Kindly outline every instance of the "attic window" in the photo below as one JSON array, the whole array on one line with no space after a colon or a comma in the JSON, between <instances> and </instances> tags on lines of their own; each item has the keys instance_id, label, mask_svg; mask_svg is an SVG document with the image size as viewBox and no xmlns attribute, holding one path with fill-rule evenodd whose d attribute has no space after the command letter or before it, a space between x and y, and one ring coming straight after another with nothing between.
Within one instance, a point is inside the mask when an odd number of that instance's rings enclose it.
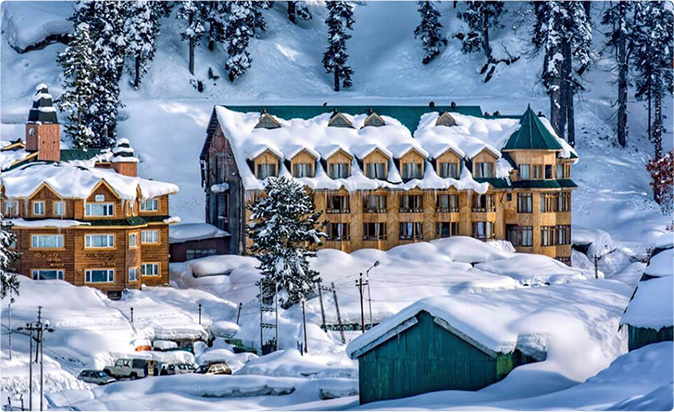
<instances>
[{"instance_id":1,"label":"attic window","mask_svg":"<svg viewBox=\"0 0 674 412\"><path fill-rule=\"evenodd\" d=\"M385 121L375 112L373 112L365 119L363 128L364 127L371 126L376 127L380 127L385 125Z\"/></svg>"},{"instance_id":2,"label":"attic window","mask_svg":"<svg viewBox=\"0 0 674 412\"><path fill-rule=\"evenodd\" d=\"M328 127L337 127L350 128L354 128L351 122L341 113L335 113L331 118L328 124Z\"/></svg>"},{"instance_id":3,"label":"attic window","mask_svg":"<svg viewBox=\"0 0 674 412\"><path fill-rule=\"evenodd\" d=\"M263 113L260 117L258 122L254 128L274 129L282 127L281 126L281 124L271 115L267 113Z\"/></svg>"},{"instance_id":4,"label":"attic window","mask_svg":"<svg viewBox=\"0 0 674 412\"><path fill-rule=\"evenodd\" d=\"M438 118L436 122L435 126L448 126L446 127L456 126L456 122L454 118L448 113L450 112L443 112Z\"/></svg>"}]
</instances>

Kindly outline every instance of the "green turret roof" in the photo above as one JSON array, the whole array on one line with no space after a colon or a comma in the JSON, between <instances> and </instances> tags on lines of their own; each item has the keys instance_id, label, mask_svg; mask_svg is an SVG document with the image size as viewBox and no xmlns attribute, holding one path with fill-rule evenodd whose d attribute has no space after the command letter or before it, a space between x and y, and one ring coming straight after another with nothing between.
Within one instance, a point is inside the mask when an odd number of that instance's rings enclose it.
<instances>
[{"instance_id":1,"label":"green turret roof","mask_svg":"<svg viewBox=\"0 0 674 412\"><path fill-rule=\"evenodd\" d=\"M520 121L520 128L512 134L505 145L501 150L518 150L522 149L545 150L561 150L562 146L533 111L529 105L526 111Z\"/></svg>"}]
</instances>

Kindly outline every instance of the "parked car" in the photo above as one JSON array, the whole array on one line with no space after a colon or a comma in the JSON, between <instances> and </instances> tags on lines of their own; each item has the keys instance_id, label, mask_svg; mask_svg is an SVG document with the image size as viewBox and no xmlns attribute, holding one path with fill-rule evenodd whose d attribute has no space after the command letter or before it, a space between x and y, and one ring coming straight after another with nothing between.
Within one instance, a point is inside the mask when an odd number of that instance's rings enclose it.
<instances>
[{"instance_id":1,"label":"parked car","mask_svg":"<svg viewBox=\"0 0 674 412\"><path fill-rule=\"evenodd\" d=\"M211 375L231 375L232 371L228 364L222 360L218 362L212 362L202 365L197 369L196 373Z\"/></svg>"},{"instance_id":2,"label":"parked car","mask_svg":"<svg viewBox=\"0 0 674 412\"><path fill-rule=\"evenodd\" d=\"M197 369L194 364L185 363L180 363L176 364L163 364L160 371L160 375L176 375L181 374L196 373Z\"/></svg>"},{"instance_id":3,"label":"parked car","mask_svg":"<svg viewBox=\"0 0 674 412\"><path fill-rule=\"evenodd\" d=\"M157 376L159 373L158 363L156 360L140 359L118 359L113 366L105 366L104 372L118 379L121 378L128 378L132 380L139 378L144 378L148 376Z\"/></svg>"},{"instance_id":4,"label":"parked car","mask_svg":"<svg viewBox=\"0 0 674 412\"><path fill-rule=\"evenodd\" d=\"M105 372L101 370L82 370L77 378L85 382L94 384L103 385L114 382L116 378L114 378Z\"/></svg>"}]
</instances>

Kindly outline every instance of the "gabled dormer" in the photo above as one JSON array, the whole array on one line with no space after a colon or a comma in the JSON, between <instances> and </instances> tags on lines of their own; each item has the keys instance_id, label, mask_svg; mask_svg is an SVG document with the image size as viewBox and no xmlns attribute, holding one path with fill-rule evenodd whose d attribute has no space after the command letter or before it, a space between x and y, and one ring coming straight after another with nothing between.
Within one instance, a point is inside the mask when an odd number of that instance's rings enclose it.
<instances>
[{"instance_id":1,"label":"gabled dormer","mask_svg":"<svg viewBox=\"0 0 674 412\"><path fill-rule=\"evenodd\" d=\"M450 178L457 179L460 177L461 167L461 162L462 154L457 152L454 148L449 147L439 155L435 157L434 162L435 171L440 178Z\"/></svg>"},{"instance_id":2,"label":"gabled dormer","mask_svg":"<svg viewBox=\"0 0 674 412\"><path fill-rule=\"evenodd\" d=\"M334 111L332 116L329 121L328 126L329 127L355 128L351 122L344 114Z\"/></svg>"},{"instance_id":3,"label":"gabled dormer","mask_svg":"<svg viewBox=\"0 0 674 412\"><path fill-rule=\"evenodd\" d=\"M412 147L401 154L397 161L402 180L407 181L414 179L422 179L425 171L425 161L428 155L420 149L415 147Z\"/></svg>"},{"instance_id":4,"label":"gabled dormer","mask_svg":"<svg viewBox=\"0 0 674 412\"><path fill-rule=\"evenodd\" d=\"M351 174L351 163L353 159L353 156L342 148L339 148L329 155L326 160L325 166L329 177L333 179L348 178Z\"/></svg>"},{"instance_id":5,"label":"gabled dormer","mask_svg":"<svg viewBox=\"0 0 674 412\"><path fill-rule=\"evenodd\" d=\"M250 163L249 163L257 179L263 180L269 177L278 177L280 167L281 155L269 148L265 148L258 153L249 158Z\"/></svg>"},{"instance_id":6,"label":"gabled dormer","mask_svg":"<svg viewBox=\"0 0 674 412\"><path fill-rule=\"evenodd\" d=\"M438 117L436 121L435 126L444 126L449 127L456 126L456 122L454 118L451 116L449 112L445 111Z\"/></svg>"},{"instance_id":7,"label":"gabled dormer","mask_svg":"<svg viewBox=\"0 0 674 412\"><path fill-rule=\"evenodd\" d=\"M363 165L363 171L366 177L373 179L386 180L388 176L388 170L390 159L389 155L385 153L381 148L374 147L363 155L362 161Z\"/></svg>"},{"instance_id":8,"label":"gabled dormer","mask_svg":"<svg viewBox=\"0 0 674 412\"><path fill-rule=\"evenodd\" d=\"M496 177L496 161L498 160L499 156L487 147L486 147L471 158L472 168L472 173L474 178L492 178Z\"/></svg>"},{"instance_id":9,"label":"gabled dormer","mask_svg":"<svg viewBox=\"0 0 674 412\"><path fill-rule=\"evenodd\" d=\"M377 113L370 110L369 112L369 116L365 119L363 126L364 127L372 126L373 127L378 127L385 126L386 124L384 120Z\"/></svg>"},{"instance_id":10,"label":"gabled dormer","mask_svg":"<svg viewBox=\"0 0 674 412\"><path fill-rule=\"evenodd\" d=\"M301 148L290 156L289 169L293 177L298 178L310 178L315 176L316 163L320 158L319 154L312 150L305 148Z\"/></svg>"},{"instance_id":11,"label":"gabled dormer","mask_svg":"<svg viewBox=\"0 0 674 412\"><path fill-rule=\"evenodd\" d=\"M265 109L263 109L259 118L258 122L254 128L256 129L260 128L267 129L273 129L280 128L281 126L280 122L273 116L271 114L267 113Z\"/></svg>"}]
</instances>

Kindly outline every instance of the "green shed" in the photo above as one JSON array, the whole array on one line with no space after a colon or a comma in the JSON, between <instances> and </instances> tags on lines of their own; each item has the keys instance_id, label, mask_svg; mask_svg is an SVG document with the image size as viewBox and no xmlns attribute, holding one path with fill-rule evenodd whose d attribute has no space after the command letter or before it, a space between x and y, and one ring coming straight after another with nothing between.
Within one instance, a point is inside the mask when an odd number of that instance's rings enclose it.
<instances>
[{"instance_id":1,"label":"green shed","mask_svg":"<svg viewBox=\"0 0 674 412\"><path fill-rule=\"evenodd\" d=\"M496 348L493 341L480 333L471 333L468 328L458 328L453 325L453 320L433 314L419 305L423 300L411 306L420 309L409 312L409 307L351 342L347 348L348 355L359 362L359 395L361 404L383 400L407 397L435 391L450 390L478 390L501 380L514 368L520 365L545 359L545 350L522 347L518 340L505 345L501 341Z\"/></svg>"},{"instance_id":2,"label":"green shed","mask_svg":"<svg viewBox=\"0 0 674 412\"><path fill-rule=\"evenodd\" d=\"M628 349L632 351L652 343L674 340L674 304L672 299L674 284L672 276L663 276L640 281L631 300L626 309L621 320L621 325L627 325L628 337Z\"/></svg>"}]
</instances>

